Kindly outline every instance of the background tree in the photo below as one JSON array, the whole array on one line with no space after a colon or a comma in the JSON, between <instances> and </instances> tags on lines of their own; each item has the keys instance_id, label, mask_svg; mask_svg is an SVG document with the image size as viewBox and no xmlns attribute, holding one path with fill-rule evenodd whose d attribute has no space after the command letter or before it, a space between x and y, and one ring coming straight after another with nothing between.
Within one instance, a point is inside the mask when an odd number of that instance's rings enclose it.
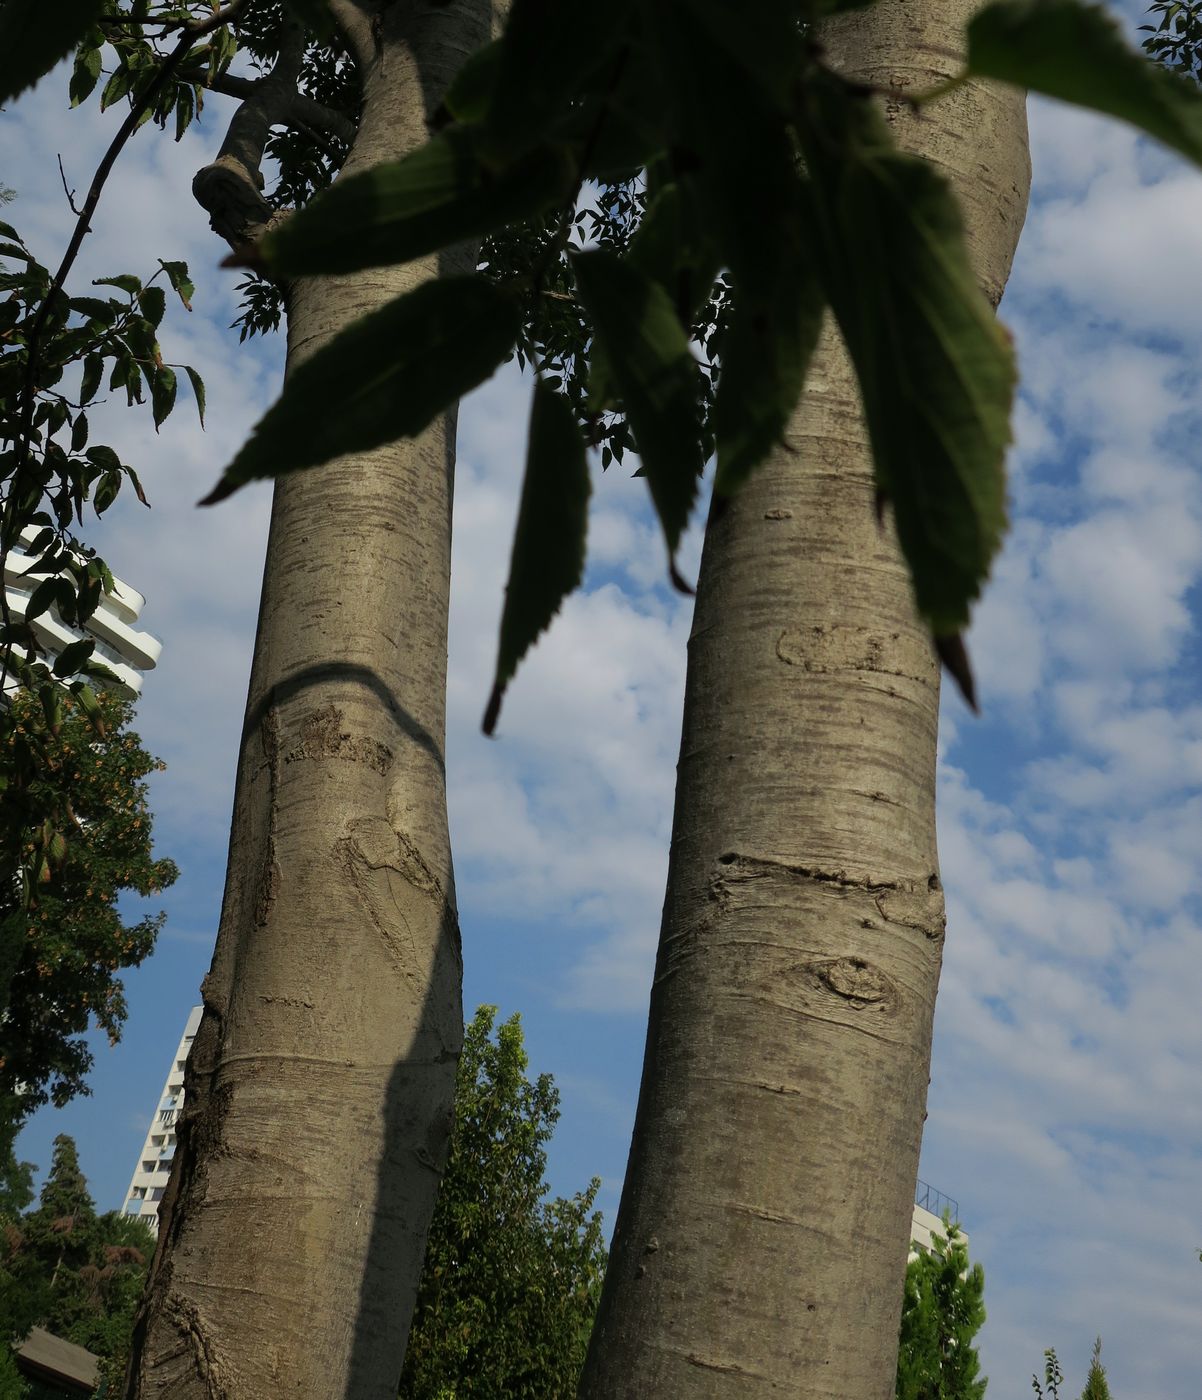
<instances>
[{"instance_id":1,"label":"background tree","mask_svg":"<svg viewBox=\"0 0 1202 1400\"><path fill-rule=\"evenodd\" d=\"M1100 1361L1102 1344L1100 1335L1095 1342L1085 1386L1080 1400L1111 1400L1105 1369Z\"/></svg>"},{"instance_id":2,"label":"background tree","mask_svg":"<svg viewBox=\"0 0 1202 1400\"><path fill-rule=\"evenodd\" d=\"M549 1074L529 1081L520 1018L514 1014L492 1037L496 1008L482 1005L467 1028L457 1077L455 1122L448 1161L434 1213L400 1389L402 1400L507 1396L519 1400L567 1400L575 1394L606 1262L600 1214L591 1213L599 1179L575 1197L546 1201L546 1147L559 1116L559 1095Z\"/></svg>"},{"instance_id":3,"label":"background tree","mask_svg":"<svg viewBox=\"0 0 1202 1400\"><path fill-rule=\"evenodd\" d=\"M979 1359L973 1340L985 1321L983 1269L980 1264L970 1264L966 1244L958 1225L945 1219L946 1234L933 1233L930 1250L921 1249L908 1261L900 1331L896 1390L897 1400L982 1400L988 1383L979 1374Z\"/></svg>"},{"instance_id":4,"label":"background tree","mask_svg":"<svg viewBox=\"0 0 1202 1400\"><path fill-rule=\"evenodd\" d=\"M1037 1375L1032 1375L1032 1386L1039 1400L1059 1400L1059 1388L1063 1383L1064 1379L1055 1350L1050 1348L1045 1351L1044 1381L1042 1385Z\"/></svg>"},{"instance_id":5,"label":"background tree","mask_svg":"<svg viewBox=\"0 0 1202 1400\"><path fill-rule=\"evenodd\" d=\"M92 1056L81 1037L93 1021L116 1043L127 1012L119 970L139 965L151 952L164 916L160 913L130 920L121 913L120 898L126 890L148 897L170 886L179 874L172 860L154 857L146 777L162 768L129 726L133 706L110 692L102 692L85 712L78 698L58 684L52 729L41 734L41 760L27 778L14 775L21 762L9 749L0 759L6 842L21 834L25 843L15 850L6 844L0 860L0 950L7 962L0 984L5 1010L0 1019L0 1101L21 1117L49 1098L58 1106L84 1091ZM11 696L8 714L18 744L45 723L41 699L22 689ZM30 826L29 813L61 809L70 814L71 839ZM27 903L13 872L19 866L36 866L41 874Z\"/></svg>"},{"instance_id":6,"label":"background tree","mask_svg":"<svg viewBox=\"0 0 1202 1400\"><path fill-rule=\"evenodd\" d=\"M72 1138L62 1134L55 1139L52 1163L35 1208L5 1225L0 1250L0 1342L17 1343L36 1325L88 1349L102 1360L102 1373L114 1380L125 1368L136 1306L156 1240L146 1223L111 1212L97 1216Z\"/></svg>"}]
</instances>

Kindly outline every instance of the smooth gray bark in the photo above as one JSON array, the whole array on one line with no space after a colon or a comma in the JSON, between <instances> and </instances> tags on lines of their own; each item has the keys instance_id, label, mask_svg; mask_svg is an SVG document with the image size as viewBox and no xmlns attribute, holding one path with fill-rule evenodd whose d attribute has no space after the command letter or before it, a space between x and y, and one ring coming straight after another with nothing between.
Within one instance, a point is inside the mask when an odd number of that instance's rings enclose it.
<instances>
[{"instance_id":1,"label":"smooth gray bark","mask_svg":"<svg viewBox=\"0 0 1202 1400\"><path fill-rule=\"evenodd\" d=\"M939 672L890 529L877 529L870 457L853 374L835 332L828 327L787 442L707 528L692 634L670 866L636 1126L606 1283L580 1394L591 1399L791 1396L812 1400L884 1400L893 1394L898 1329L945 920L934 829ZM964 205L974 260L994 306L1000 298L1025 212L1029 174L1022 94L974 83L914 117L897 101L888 108L901 144L932 159L953 179ZM957 72L970 5L961 0L887 0L824 28L833 66L893 91L921 91Z\"/></svg>"},{"instance_id":2,"label":"smooth gray bark","mask_svg":"<svg viewBox=\"0 0 1202 1400\"><path fill-rule=\"evenodd\" d=\"M127 1396L179 1400L394 1400L427 1232L451 1126L456 1062L462 1040L461 966L444 788L444 712L454 414L420 437L277 481L255 651L238 771L224 908L213 965L203 987L205 1013L187 1071L187 1102L146 1301L137 1326ZM463 59L489 36L488 0L361 5L336 0L335 9L354 43L364 83L363 117L346 171L395 157L425 141L427 116ZM288 295L288 364L291 368L353 320L441 270L430 261L293 284ZM442 270L468 271L474 258L467 249L444 261ZM313 414L337 414L337 403L313 403Z\"/></svg>"}]
</instances>

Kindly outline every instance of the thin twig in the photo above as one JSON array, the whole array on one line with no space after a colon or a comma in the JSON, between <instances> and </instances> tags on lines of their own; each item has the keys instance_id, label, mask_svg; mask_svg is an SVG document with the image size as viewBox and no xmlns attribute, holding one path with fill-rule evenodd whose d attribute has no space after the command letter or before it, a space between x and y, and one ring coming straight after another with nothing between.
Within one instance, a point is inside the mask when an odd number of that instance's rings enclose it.
<instances>
[{"instance_id":1,"label":"thin twig","mask_svg":"<svg viewBox=\"0 0 1202 1400\"><path fill-rule=\"evenodd\" d=\"M76 206L74 202L74 197L75 191L68 187L62 160L61 153L58 153L57 159L61 182L70 208L73 214L80 216L81 212Z\"/></svg>"}]
</instances>

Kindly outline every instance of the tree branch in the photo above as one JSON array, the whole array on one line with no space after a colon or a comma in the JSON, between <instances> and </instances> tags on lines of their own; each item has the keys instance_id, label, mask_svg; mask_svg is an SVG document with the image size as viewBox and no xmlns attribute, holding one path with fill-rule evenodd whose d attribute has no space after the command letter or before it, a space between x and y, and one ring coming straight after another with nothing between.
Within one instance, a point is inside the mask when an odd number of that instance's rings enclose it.
<instances>
[{"instance_id":1,"label":"tree branch","mask_svg":"<svg viewBox=\"0 0 1202 1400\"><path fill-rule=\"evenodd\" d=\"M210 215L210 225L232 248L253 240L276 213L262 195L263 179L260 169L271 126L284 124L293 102L299 95L296 88L308 39L303 25L289 20L283 28L280 51L269 74L257 80L235 80L235 86L247 81L247 93L232 118L215 161L199 170L193 181L193 194Z\"/></svg>"},{"instance_id":2,"label":"tree branch","mask_svg":"<svg viewBox=\"0 0 1202 1400\"><path fill-rule=\"evenodd\" d=\"M288 99L281 120L287 124L297 126L308 134L323 132L333 136L349 145L354 139L357 129L356 125L351 119L301 92L295 90ZM265 79L252 79L227 73L216 76L208 85L212 91L244 101L251 100L258 92Z\"/></svg>"}]
</instances>

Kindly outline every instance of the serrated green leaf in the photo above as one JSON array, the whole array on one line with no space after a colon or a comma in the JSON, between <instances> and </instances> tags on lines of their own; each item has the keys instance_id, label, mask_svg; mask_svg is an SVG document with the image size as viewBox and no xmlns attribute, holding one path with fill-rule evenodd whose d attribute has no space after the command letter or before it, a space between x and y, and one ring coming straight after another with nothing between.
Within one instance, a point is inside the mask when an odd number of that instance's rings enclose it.
<instances>
[{"instance_id":1,"label":"serrated green leaf","mask_svg":"<svg viewBox=\"0 0 1202 1400\"><path fill-rule=\"evenodd\" d=\"M194 283L189 279L187 263L182 261L164 261L160 259L160 266L167 274L172 287L180 298L186 310L192 311L191 299L195 291Z\"/></svg>"},{"instance_id":2,"label":"serrated green leaf","mask_svg":"<svg viewBox=\"0 0 1202 1400\"><path fill-rule=\"evenodd\" d=\"M187 85L180 85L175 104L175 141L179 142L194 118L195 114L195 99L192 87Z\"/></svg>"},{"instance_id":3,"label":"serrated green leaf","mask_svg":"<svg viewBox=\"0 0 1202 1400\"><path fill-rule=\"evenodd\" d=\"M382 163L365 172L338 181L257 243L246 262L274 277L343 272L407 261L465 239L482 236L508 224L535 216L567 198L574 185L575 170L567 150L546 146L533 151L507 170L493 173L480 161L472 134L455 129L440 134L400 161Z\"/></svg>"},{"instance_id":4,"label":"serrated green leaf","mask_svg":"<svg viewBox=\"0 0 1202 1400\"><path fill-rule=\"evenodd\" d=\"M91 402L99 389L103 373L104 363L103 359L98 353L85 356L83 371L81 379L80 398L81 403L86 404Z\"/></svg>"},{"instance_id":5,"label":"serrated green leaf","mask_svg":"<svg viewBox=\"0 0 1202 1400\"><path fill-rule=\"evenodd\" d=\"M53 665L53 674L60 678L72 677L81 671L95 649L95 639L85 638L70 644L62 650Z\"/></svg>"},{"instance_id":6,"label":"serrated green leaf","mask_svg":"<svg viewBox=\"0 0 1202 1400\"><path fill-rule=\"evenodd\" d=\"M1003 536L1005 521L1004 459L1016 373L1010 343L978 286L968 258L959 206L947 181L931 164L895 150L883 117L872 103L834 79L818 74L809 85L807 117L801 125L812 209L809 221L826 291L857 374L874 455L877 485L892 503L899 541L909 567L919 610L937 633L956 633L964 626Z\"/></svg>"},{"instance_id":7,"label":"serrated green leaf","mask_svg":"<svg viewBox=\"0 0 1202 1400\"><path fill-rule=\"evenodd\" d=\"M159 286L147 286L137 293L137 300L143 314L153 327L157 329L165 313L166 303L165 291Z\"/></svg>"},{"instance_id":8,"label":"serrated green leaf","mask_svg":"<svg viewBox=\"0 0 1202 1400\"><path fill-rule=\"evenodd\" d=\"M564 396L541 382L535 384L529 430L526 464L502 617L495 680L483 721L484 733L493 734L506 688L527 651L550 624L565 598L579 586L584 572L588 500L591 487L585 449L573 408Z\"/></svg>"},{"instance_id":9,"label":"serrated green leaf","mask_svg":"<svg viewBox=\"0 0 1202 1400\"><path fill-rule=\"evenodd\" d=\"M674 556L695 499L702 465L698 443L700 412L700 371L690 350L688 338L663 287L607 250L594 250L572 256L579 296L589 314L623 400L667 544L674 582L681 583L675 572Z\"/></svg>"},{"instance_id":10,"label":"serrated green leaf","mask_svg":"<svg viewBox=\"0 0 1202 1400\"><path fill-rule=\"evenodd\" d=\"M202 378L193 367L185 365L184 368L192 387L197 408L200 424L203 430L204 426L205 406L205 388Z\"/></svg>"},{"instance_id":11,"label":"serrated green leaf","mask_svg":"<svg viewBox=\"0 0 1202 1400\"><path fill-rule=\"evenodd\" d=\"M120 274L110 277L94 279L92 285L112 285L132 295L138 293L142 287L141 279L131 274Z\"/></svg>"},{"instance_id":12,"label":"serrated green leaf","mask_svg":"<svg viewBox=\"0 0 1202 1400\"><path fill-rule=\"evenodd\" d=\"M76 107L87 98L96 86L101 70L101 57L99 48L80 48L77 53L69 86L70 105Z\"/></svg>"},{"instance_id":13,"label":"serrated green leaf","mask_svg":"<svg viewBox=\"0 0 1202 1400\"><path fill-rule=\"evenodd\" d=\"M177 384L175 373L172 369L164 365L157 368L151 382L152 412L156 431L171 412L175 403Z\"/></svg>"},{"instance_id":14,"label":"serrated green leaf","mask_svg":"<svg viewBox=\"0 0 1202 1400\"><path fill-rule=\"evenodd\" d=\"M515 297L477 276L430 281L352 324L301 365L286 380L282 396L262 420L203 504L218 502L245 483L320 464L344 453L364 451L401 437L415 435L464 394L489 377L509 354L520 330L521 310ZM328 410L314 415L314 404L327 405Z\"/></svg>"},{"instance_id":15,"label":"serrated green leaf","mask_svg":"<svg viewBox=\"0 0 1202 1400\"><path fill-rule=\"evenodd\" d=\"M86 445L89 431L89 425L86 412L77 413L72 426L71 447L72 452L81 452Z\"/></svg>"},{"instance_id":16,"label":"serrated green leaf","mask_svg":"<svg viewBox=\"0 0 1202 1400\"><path fill-rule=\"evenodd\" d=\"M85 297L73 297L70 301L70 309L92 320L98 321L105 325L111 325L122 311L121 307L101 298Z\"/></svg>"},{"instance_id":17,"label":"serrated green leaf","mask_svg":"<svg viewBox=\"0 0 1202 1400\"><path fill-rule=\"evenodd\" d=\"M44 0L7 0L0 12L0 104L6 103L33 85L83 40L103 10L104 0L58 0L51 6Z\"/></svg>"},{"instance_id":18,"label":"serrated green leaf","mask_svg":"<svg viewBox=\"0 0 1202 1400\"><path fill-rule=\"evenodd\" d=\"M1128 46L1116 21L1103 9L1074 0L999 0L980 11L968 25L968 66L972 74L1004 81L1126 121L1195 162L1202 165L1202 93L1195 83L1168 71Z\"/></svg>"}]
</instances>

